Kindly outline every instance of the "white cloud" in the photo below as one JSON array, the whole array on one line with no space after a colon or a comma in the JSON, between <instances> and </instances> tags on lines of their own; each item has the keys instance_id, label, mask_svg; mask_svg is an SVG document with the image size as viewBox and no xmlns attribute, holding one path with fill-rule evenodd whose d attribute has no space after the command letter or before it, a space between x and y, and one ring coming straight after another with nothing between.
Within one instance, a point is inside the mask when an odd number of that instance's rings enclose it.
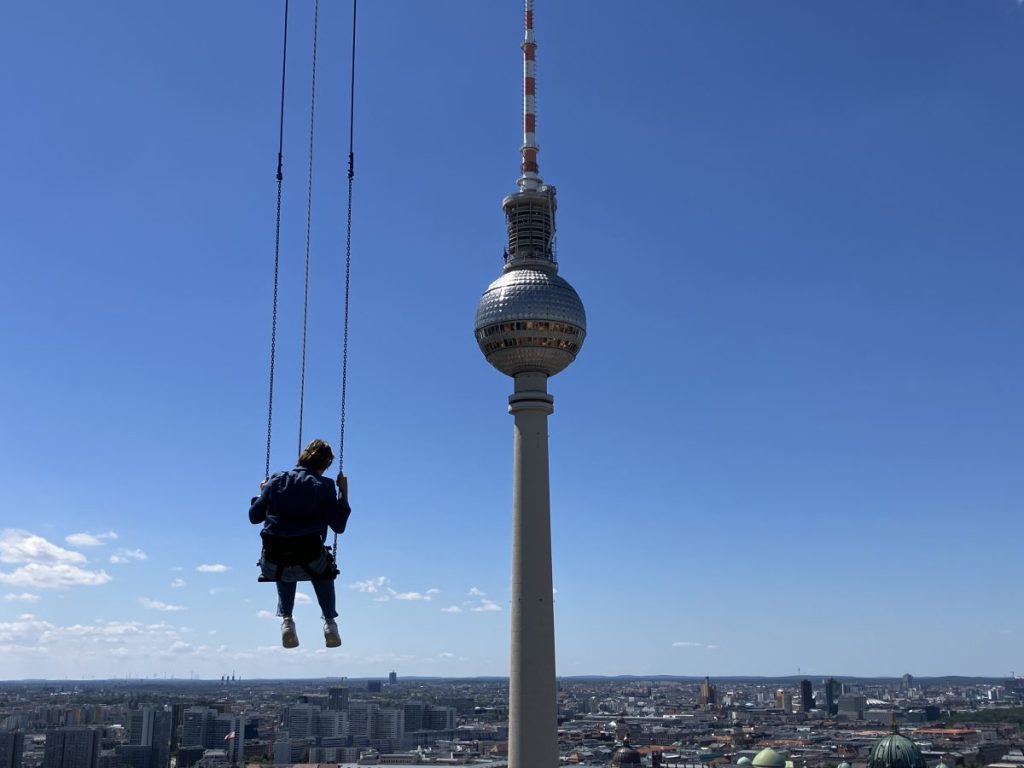
<instances>
[{"instance_id":1,"label":"white cloud","mask_svg":"<svg viewBox=\"0 0 1024 768\"><path fill-rule=\"evenodd\" d=\"M482 599L479 605L471 609L474 612L483 612L502 611L501 607L493 601L488 599Z\"/></svg>"},{"instance_id":2,"label":"white cloud","mask_svg":"<svg viewBox=\"0 0 1024 768\"><path fill-rule=\"evenodd\" d=\"M0 562L13 564L32 563L64 563L81 564L86 562L85 556L80 553L65 549L53 544L44 538L26 531L15 529L3 529L0 533Z\"/></svg>"},{"instance_id":3,"label":"white cloud","mask_svg":"<svg viewBox=\"0 0 1024 768\"><path fill-rule=\"evenodd\" d=\"M450 613L459 613L463 612L461 607L456 605L452 605L445 608L440 609L441 612Z\"/></svg>"},{"instance_id":4,"label":"white cloud","mask_svg":"<svg viewBox=\"0 0 1024 768\"><path fill-rule=\"evenodd\" d=\"M145 608L166 612L182 611L185 610L185 606L168 604L161 601L151 599L144 597L140 597L139 601Z\"/></svg>"},{"instance_id":5,"label":"white cloud","mask_svg":"<svg viewBox=\"0 0 1024 768\"><path fill-rule=\"evenodd\" d=\"M21 601L34 603L40 601L40 597L41 596L25 592L20 594L9 593L4 596L4 599L10 601Z\"/></svg>"},{"instance_id":6,"label":"white cloud","mask_svg":"<svg viewBox=\"0 0 1024 768\"><path fill-rule=\"evenodd\" d=\"M394 593L393 595L394 599L408 601L431 601L434 595L427 593L414 592Z\"/></svg>"},{"instance_id":7,"label":"white cloud","mask_svg":"<svg viewBox=\"0 0 1024 768\"><path fill-rule=\"evenodd\" d=\"M308 604L312 603L312 599L309 595L302 592L296 592L295 600L296 604Z\"/></svg>"},{"instance_id":8,"label":"white cloud","mask_svg":"<svg viewBox=\"0 0 1024 768\"><path fill-rule=\"evenodd\" d=\"M261 610L256 613L258 618L269 619L276 619L278 618L275 613L267 610Z\"/></svg>"},{"instance_id":9,"label":"white cloud","mask_svg":"<svg viewBox=\"0 0 1024 768\"><path fill-rule=\"evenodd\" d=\"M146 553L140 549L122 549L110 556L109 562L113 564L122 564L127 563L133 560L138 560L142 561L148 559Z\"/></svg>"},{"instance_id":10,"label":"white cloud","mask_svg":"<svg viewBox=\"0 0 1024 768\"><path fill-rule=\"evenodd\" d=\"M235 591L235 587L215 587L210 589L209 590L209 594L212 596L231 593Z\"/></svg>"},{"instance_id":11,"label":"white cloud","mask_svg":"<svg viewBox=\"0 0 1024 768\"><path fill-rule=\"evenodd\" d=\"M74 648L75 658L85 664L121 663L126 659L147 663L165 661L172 664L184 655L192 656L200 663L227 650L222 646L191 645L181 634L186 628L177 628L165 622L147 623L132 621L109 621L99 620L92 624L60 626L27 613L12 621L0 622L0 660L16 669L25 669L26 661L46 667L65 660L68 648Z\"/></svg>"},{"instance_id":12,"label":"white cloud","mask_svg":"<svg viewBox=\"0 0 1024 768\"><path fill-rule=\"evenodd\" d=\"M111 579L104 571L91 571L78 567L87 562L85 556L80 553L65 549L52 543L40 536L19 529L3 529L0 533L0 562L19 565L14 571L0 572L0 583L44 589L56 589L82 585L91 586L103 584Z\"/></svg>"},{"instance_id":13,"label":"white cloud","mask_svg":"<svg viewBox=\"0 0 1024 768\"><path fill-rule=\"evenodd\" d=\"M222 573L231 570L229 566L222 564L202 564L196 567L196 572L209 573Z\"/></svg>"},{"instance_id":14,"label":"white cloud","mask_svg":"<svg viewBox=\"0 0 1024 768\"><path fill-rule=\"evenodd\" d=\"M706 644L701 642L687 641L677 641L672 643L672 647L696 648L717 649L718 645Z\"/></svg>"},{"instance_id":15,"label":"white cloud","mask_svg":"<svg viewBox=\"0 0 1024 768\"><path fill-rule=\"evenodd\" d=\"M89 571L76 566L62 563L52 564L30 563L11 572L0 572L0 583L16 586L44 589L58 589L76 586L97 586L109 582L112 578L104 571Z\"/></svg>"},{"instance_id":16,"label":"white cloud","mask_svg":"<svg viewBox=\"0 0 1024 768\"><path fill-rule=\"evenodd\" d=\"M486 596L486 592L485 592L474 586L469 589L467 595L475 597L482 597Z\"/></svg>"},{"instance_id":17,"label":"white cloud","mask_svg":"<svg viewBox=\"0 0 1024 768\"><path fill-rule=\"evenodd\" d=\"M390 580L385 576L380 576L369 580L355 582L349 585L349 588L365 593L378 593L385 589Z\"/></svg>"},{"instance_id":18,"label":"white cloud","mask_svg":"<svg viewBox=\"0 0 1024 768\"><path fill-rule=\"evenodd\" d=\"M95 547L104 545L107 540L115 540L119 537L114 531L108 531L107 532L98 534L92 534L87 532L73 533L65 537L65 540L69 545L77 547Z\"/></svg>"},{"instance_id":19,"label":"white cloud","mask_svg":"<svg viewBox=\"0 0 1024 768\"><path fill-rule=\"evenodd\" d=\"M401 601L432 601L436 595L440 594L440 590L436 588L430 588L422 592L418 591L408 591L400 592L392 587L390 579L384 575L365 580L350 583L348 588L367 594L374 595L373 600L377 602L387 602L393 599Z\"/></svg>"},{"instance_id":20,"label":"white cloud","mask_svg":"<svg viewBox=\"0 0 1024 768\"><path fill-rule=\"evenodd\" d=\"M181 588L186 586L186 582L180 578L175 578L170 585L173 588Z\"/></svg>"}]
</instances>

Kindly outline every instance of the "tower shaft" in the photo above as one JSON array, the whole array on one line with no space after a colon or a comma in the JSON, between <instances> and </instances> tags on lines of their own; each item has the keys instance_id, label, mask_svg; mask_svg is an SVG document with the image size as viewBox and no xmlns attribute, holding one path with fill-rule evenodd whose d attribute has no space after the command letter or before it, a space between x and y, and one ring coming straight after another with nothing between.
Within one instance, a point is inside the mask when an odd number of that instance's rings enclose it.
<instances>
[{"instance_id":1,"label":"tower shaft","mask_svg":"<svg viewBox=\"0 0 1024 768\"><path fill-rule=\"evenodd\" d=\"M515 392L509 399L509 411L514 418L513 525L510 688L509 693L509 768L554 768L558 765L557 710L556 693L547 419L553 411L553 397L546 392L547 374L530 372L515 375Z\"/></svg>"}]
</instances>

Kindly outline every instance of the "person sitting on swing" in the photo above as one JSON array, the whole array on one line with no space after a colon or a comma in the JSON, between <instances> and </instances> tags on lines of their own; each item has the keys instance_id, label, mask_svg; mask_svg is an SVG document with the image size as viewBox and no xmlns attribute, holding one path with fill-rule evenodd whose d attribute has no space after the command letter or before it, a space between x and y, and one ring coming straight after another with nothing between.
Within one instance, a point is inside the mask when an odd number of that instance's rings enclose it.
<instances>
[{"instance_id":1,"label":"person sitting on swing","mask_svg":"<svg viewBox=\"0 0 1024 768\"><path fill-rule=\"evenodd\" d=\"M252 500L248 518L252 524L264 523L261 534L264 544L261 566L265 575L270 572L277 586L278 598L277 615L282 618L282 645L286 648L298 647L299 642L292 614L296 598L297 580L310 580L323 613L325 643L328 648L340 647L341 640L336 621L337 614L334 580L338 572L330 550L325 547L328 525L336 534L344 533L350 513L347 478L340 470L335 482L322 477L334 460L331 445L316 438L308 444L299 456L297 466L291 470L276 473L261 483L261 494ZM304 574L294 575L298 567Z\"/></svg>"}]
</instances>

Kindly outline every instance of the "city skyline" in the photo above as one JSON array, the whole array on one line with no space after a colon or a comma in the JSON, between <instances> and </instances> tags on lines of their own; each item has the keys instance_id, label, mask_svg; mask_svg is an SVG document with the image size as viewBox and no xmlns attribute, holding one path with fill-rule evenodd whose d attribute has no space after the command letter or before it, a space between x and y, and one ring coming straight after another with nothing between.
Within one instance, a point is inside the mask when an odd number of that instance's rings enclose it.
<instances>
[{"instance_id":1,"label":"city skyline","mask_svg":"<svg viewBox=\"0 0 1024 768\"><path fill-rule=\"evenodd\" d=\"M558 379L551 442L557 676L586 674L779 675L979 674L999 678L1024 669L1013 544L1024 534L1024 391L1020 178L1024 178L1024 7L1015 0L902 4L870 0L857 4L660 3L622 12L613 2L546 2L537 9L542 56L538 97L544 176L559 184L559 257L588 308L587 352ZM331 654L310 641L318 610L303 586L295 617L305 644L287 655L278 646L272 589L256 583L259 542L243 511L262 478L281 20L279 4L95 8L64 1L14 6L0 60L11 73L10 115L0 131L10 152L0 249L8 290L0 308L7 362L0 397L0 679L146 676L355 677L387 673L465 677L508 674L510 496L508 382L481 363L471 329L475 301L502 255L501 199L517 178L520 135L519 2L360 5L351 345L346 460L354 514L340 543L339 612L344 646ZM334 441L340 364L340 304L349 6L322 4L311 331L304 434ZM293 2L286 129L281 323L273 469L290 467L295 451L308 102L309 4Z\"/></svg>"}]
</instances>

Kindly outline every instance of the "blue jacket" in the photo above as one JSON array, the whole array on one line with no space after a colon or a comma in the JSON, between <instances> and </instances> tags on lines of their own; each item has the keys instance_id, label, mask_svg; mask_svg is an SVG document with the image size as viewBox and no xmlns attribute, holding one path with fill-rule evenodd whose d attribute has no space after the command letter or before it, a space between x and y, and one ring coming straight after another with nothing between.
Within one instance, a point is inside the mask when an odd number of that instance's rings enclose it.
<instances>
[{"instance_id":1,"label":"blue jacket","mask_svg":"<svg viewBox=\"0 0 1024 768\"><path fill-rule=\"evenodd\" d=\"M316 533L326 540L328 526L337 533L344 533L351 510L346 497L338 495L337 487L334 481L315 474L304 467L298 466L293 469L273 474L265 484L259 496L254 498L249 509L249 519L252 524L264 523L264 531L269 535L285 537Z\"/></svg>"}]
</instances>

